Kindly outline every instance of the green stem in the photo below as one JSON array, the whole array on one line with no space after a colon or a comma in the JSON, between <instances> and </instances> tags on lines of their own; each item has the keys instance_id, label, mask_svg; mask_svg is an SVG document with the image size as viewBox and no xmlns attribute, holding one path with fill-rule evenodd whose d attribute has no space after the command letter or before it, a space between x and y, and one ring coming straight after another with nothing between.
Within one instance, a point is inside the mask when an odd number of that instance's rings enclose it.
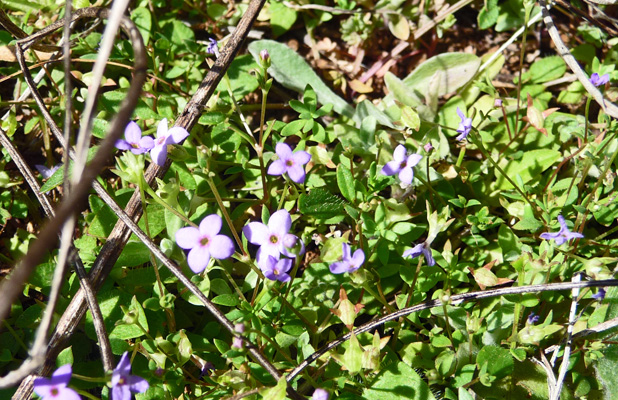
<instances>
[{"instance_id":1,"label":"green stem","mask_svg":"<svg viewBox=\"0 0 618 400\"><path fill-rule=\"evenodd\" d=\"M231 219L222 201L215 184L213 180L210 171L206 175L206 180L209 186L226 221L234 238L238 245L244 257L248 257L248 254L245 249L240 238L237 233L235 229Z\"/></svg>"}]
</instances>

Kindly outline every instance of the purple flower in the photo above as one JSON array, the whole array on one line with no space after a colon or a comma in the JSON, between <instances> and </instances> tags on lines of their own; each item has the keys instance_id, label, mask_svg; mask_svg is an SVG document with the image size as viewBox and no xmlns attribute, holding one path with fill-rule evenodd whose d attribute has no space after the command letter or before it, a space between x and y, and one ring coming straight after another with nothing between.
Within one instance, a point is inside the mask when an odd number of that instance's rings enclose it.
<instances>
[{"instance_id":1,"label":"purple flower","mask_svg":"<svg viewBox=\"0 0 618 400\"><path fill-rule=\"evenodd\" d=\"M113 371L112 376L112 387L111 400L131 400L131 392L138 393L144 393L149 387L148 382L142 377L131 375L131 367L127 351L122 356L120 361L117 366Z\"/></svg>"},{"instance_id":2,"label":"purple flower","mask_svg":"<svg viewBox=\"0 0 618 400\"><path fill-rule=\"evenodd\" d=\"M458 134L459 132L461 134L456 137L456 140L463 141L461 140L467 139L466 138L470 132L472 127L472 119L470 118L466 118L465 114L461 111L459 107L457 107L457 113L461 120L461 121L457 130Z\"/></svg>"},{"instance_id":3,"label":"purple flower","mask_svg":"<svg viewBox=\"0 0 618 400\"><path fill-rule=\"evenodd\" d=\"M283 209L271 215L267 225L259 222L251 222L243 228L243 232L248 241L253 244L261 246L257 252L257 261L259 266L267 262L268 256L272 256L275 260L279 260L281 254L293 258L297 255L290 250L297 245L299 239L294 235L288 233L291 227L291 216L287 210ZM299 253L301 255L304 249L304 245L301 240L301 249Z\"/></svg>"},{"instance_id":4,"label":"purple flower","mask_svg":"<svg viewBox=\"0 0 618 400\"><path fill-rule=\"evenodd\" d=\"M259 265L266 278L274 281L277 280L281 282L286 282L290 281L291 277L288 273L292 266L292 260L288 258L282 258L281 260L277 260L274 256L268 255Z\"/></svg>"},{"instance_id":5,"label":"purple flower","mask_svg":"<svg viewBox=\"0 0 618 400\"><path fill-rule=\"evenodd\" d=\"M609 82L609 74L605 74L601 76L600 77L598 73L593 73L589 79L592 84L596 87L598 87L604 85L608 82Z\"/></svg>"},{"instance_id":6,"label":"purple flower","mask_svg":"<svg viewBox=\"0 0 618 400\"><path fill-rule=\"evenodd\" d=\"M530 325L532 325L538 322L540 317L533 312L531 312L528 317L527 319L527 323Z\"/></svg>"},{"instance_id":7,"label":"purple flower","mask_svg":"<svg viewBox=\"0 0 618 400\"><path fill-rule=\"evenodd\" d=\"M209 43L206 50L208 52L206 53L214 54L216 58L219 58L220 57L220 53L218 48L218 44L217 40L213 38L209 38Z\"/></svg>"},{"instance_id":8,"label":"purple flower","mask_svg":"<svg viewBox=\"0 0 618 400\"><path fill-rule=\"evenodd\" d=\"M584 236L582 233L572 232L569 230L565 220L560 214L557 218L561 228L559 231L554 233L543 233L539 236L544 239L549 240L553 239L556 243L559 246L571 239L578 238L583 238Z\"/></svg>"},{"instance_id":9,"label":"purple flower","mask_svg":"<svg viewBox=\"0 0 618 400\"><path fill-rule=\"evenodd\" d=\"M151 158L157 165L162 166L164 165L167 157L167 145L172 144L177 144L183 141L189 134L186 129L179 127L173 127L168 130L168 126L167 119L165 118L159 122L157 130L157 139L154 140L154 146L150 151Z\"/></svg>"},{"instance_id":10,"label":"purple flower","mask_svg":"<svg viewBox=\"0 0 618 400\"><path fill-rule=\"evenodd\" d=\"M142 132L138 125L134 121L130 121L126 127L124 133L125 139L116 140L115 147L121 150L130 150L134 154L142 154L152 149L155 145L153 138L149 136L142 137Z\"/></svg>"},{"instance_id":11,"label":"purple flower","mask_svg":"<svg viewBox=\"0 0 618 400\"><path fill-rule=\"evenodd\" d=\"M224 235L219 235L222 225L222 218L214 213L205 217L199 225L199 228L191 227L180 228L175 234L176 242L180 247L186 250L190 250L187 259L189 266L194 273L200 273L209 265L210 257L217 259L225 259L231 256L234 252L234 245L231 239Z\"/></svg>"},{"instance_id":12,"label":"purple flower","mask_svg":"<svg viewBox=\"0 0 618 400\"><path fill-rule=\"evenodd\" d=\"M404 251L403 256L404 257L412 256L410 257L415 258L422 254L428 266L434 266L436 263L434 259L430 248L426 241L417 245L411 249Z\"/></svg>"},{"instance_id":13,"label":"purple flower","mask_svg":"<svg viewBox=\"0 0 618 400\"><path fill-rule=\"evenodd\" d=\"M72 375L72 367L69 363L60 367L53 373L51 378L37 378L34 380L33 387L34 392L44 400L77 400L81 399L77 392L67 387Z\"/></svg>"},{"instance_id":14,"label":"purple flower","mask_svg":"<svg viewBox=\"0 0 618 400\"><path fill-rule=\"evenodd\" d=\"M352 273L359 269L365 261L365 257L364 253L362 249L357 249L352 256L350 246L346 243L342 243L342 261L336 262L329 266L330 270L333 274L342 274L346 272Z\"/></svg>"},{"instance_id":15,"label":"purple flower","mask_svg":"<svg viewBox=\"0 0 618 400\"><path fill-rule=\"evenodd\" d=\"M329 394L326 390L319 388L315 390L312 397L312 400L328 400L329 396Z\"/></svg>"},{"instance_id":16,"label":"purple flower","mask_svg":"<svg viewBox=\"0 0 618 400\"><path fill-rule=\"evenodd\" d=\"M292 153L290 146L284 143L278 143L276 146L276 153L279 159L272 162L268 169L267 174L272 175L282 175L287 172L291 180L297 183L303 183L305 179L305 175L304 164L307 164L311 158L310 154L304 151L299 151Z\"/></svg>"},{"instance_id":17,"label":"purple flower","mask_svg":"<svg viewBox=\"0 0 618 400\"><path fill-rule=\"evenodd\" d=\"M422 156L418 154L412 154L408 156L406 152L406 148L402 145L398 145L394 151L393 156L393 161L388 162L382 169L381 173L388 176L398 174L400 180L405 184L410 185L414 177L414 173L412 168L418 164L422 158Z\"/></svg>"},{"instance_id":18,"label":"purple flower","mask_svg":"<svg viewBox=\"0 0 618 400\"><path fill-rule=\"evenodd\" d=\"M269 53L266 49L262 49L260 52L260 59L263 61L269 61L270 59L270 57Z\"/></svg>"},{"instance_id":19,"label":"purple flower","mask_svg":"<svg viewBox=\"0 0 618 400\"><path fill-rule=\"evenodd\" d=\"M63 164L57 164L51 168L47 168L45 165L41 165L37 164L34 166L44 179L46 179L52 176L62 165Z\"/></svg>"},{"instance_id":20,"label":"purple flower","mask_svg":"<svg viewBox=\"0 0 618 400\"><path fill-rule=\"evenodd\" d=\"M600 302L604 300L606 293L606 291L602 288L600 288L597 293L591 296L594 299Z\"/></svg>"}]
</instances>

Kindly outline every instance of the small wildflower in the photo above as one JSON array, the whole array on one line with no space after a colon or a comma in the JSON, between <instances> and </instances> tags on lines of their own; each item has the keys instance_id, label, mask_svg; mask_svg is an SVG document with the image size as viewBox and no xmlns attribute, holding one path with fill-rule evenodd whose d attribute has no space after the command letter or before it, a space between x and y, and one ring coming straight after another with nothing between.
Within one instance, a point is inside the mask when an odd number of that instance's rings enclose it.
<instances>
[{"instance_id":1,"label":"small wildflower","mask_svg":"<svg viewBox=\"0 0 618 400\"><path fill-rule=\"evenodd\" d=\"M262 61L268 61L270 58L269 52L265 49L264 49L260 51L260 57Z\"/></svg>"},{"instance_id":2,"label":"small wildflower","mask_svg":"<svg viewBox=\"0 0 618 400\"><path fill-rule=\"evenodd\" d=\"M422 158L422 156L418 154L412 154L408 156L406 152L406 148L402 145L398 145L394 151L393 156L393 161L388 162L381 170L382 174L389 176L397 174L402 183L409 185L413 182L414 173L412 168L418 164Z\"/></svg>"},{"instance_id":3,"label":"small wildflower","mask_svg":"<svg viewBox=\"0 0 618 400\"><path fill-rule=\"evenodd\" d=\"M604 300L606 293L606 291L602 288L600 288L597 293L591 296L591 297L597 301L601 302Z\"/></svg>"},{"instance_id":4,"label":"small wildflower","mask_svg":"<svg viewBox=\"0 0 618 400\"><path fill-rule=\"evenodd\" d=\"M326 390L319 388L315 390L312 397L312 400L328 400L329 396L329 394Z\"/></svg>"},{"instance_id":5,"label":"small wildflower","mask_svg":"<svg viewBox=\"0 0 618 400\"><path fill-rule=\"evenodd\" d=\"M217 59L220 57L220 53L218 47L218 43L216 39L212 38L210 38L209 41L209 43L206 50L208 52L206 53L214 54Z\"/></svg>"},{"instance_id":6,"label":"small wildflower","mask_svg":"<svg viewBox=\"0 0 618 400\"><path fill-rule=\"evenodd\" d=\"M62 165L63 164L57 164L51 168L48 168L44 165L42 165L36 164L35 167L40 174L41 174L42 178L46 179L52 176Z\"/></svg>"},{"instance_id":7,"label":"small wildflower","mask_svg":"<svg viewBox=\"0 0 618 400\"><path fill-rule=\"evenodd\" d=\"M200 379L201 378L207 375L209 376L210 375L210 371L215 371L216 369L213 363L209 361L207 361L202 367L200 375Z\"/></svg>"},{"instance_id":8,"label":"small wildflower","mask_svg":"<svg viewBox=\"0 0 618 400\"><path fill-rule=\"evenodd\" d=\"M69 363L60 367L52 374L51 378L37 378L34 380L33 387L34 392L44 400L52 400L56 399L67 400L79 400L80 398L76 391L67 387L72 375L72 367Z\"/></svg>"},{"instance_id":9,"label":"small wildflower","mask_svg":"<svg viewBox=\"0 0 618 400\"><path fill-rule=\"evenodd\" d=\"M430 153L434 148L430 141L423 146L423 147L426 153Z\"/></svg>"},{"instance_id":10,"label":"small wildflower","mask_svg":"<svg viewBox=\"0 0 618 400\"><path fill-rule=\"evenodd\" d=\"M235 324L234 328L235 332L236 332L241 334L245 332L245 324L243 323L237 323L239 324Z\"/></svg>"},{"instance_id":11,"label":"small wildflower","mask_svg":"<svg viewBox=\"0 0 618 400\"><path fill-rule=\"evenodd\" d=\"M304 151L299 151L292 153L290 146L284 143L278 143L276 146L276 153L279 159L272 162L268 169L267 174L272 175L282 175L286 172L291 180L297 183L304 183L306 174L305 173L304 164L307 164L311 160L311 155Z\"/></svg>"},{"instance_id":12,"label":"small wildflower","mask_svg":"<svg viewBox=\"0 0 618 400\"><path fill-rule=\"evenodd\" d=\"M402 256L405 257L412 256L410 257L415 258L422 254L428 266L434 266L436 263L434 259L430 248L427 242L424 242L417 245L411 249L404 251Z\"/></svg>"},{"instance_id":13,"label":"small wildflower","mask_svg":"<svg viewBox=\"0 0 618 400\"><path fill-rule=\"evenodd\" d=\"M111 400L131 400L131 392L136 393L142 393L146 391L149 386L148 382L142 377L131 375L131 367L127 351L122 356L120 361L117 366L113 371L112 376L112 391Z\"/></svg>"},{"instance_id":14,"label":"small wildflower","mask_svg":"<svg viewBox=\"0 0 618 400\"><path fill-rule=\"evenodd\" d=\"M457 130L456 131L461 134L456 137L456 140L461 141L467 138L467 137L471 130L472 126L472 119L470 118L466 118L465 114L463 113L459 107L457 107L457 113L461 120L461 121Z\"/></svg>"},{"instance_id":15,"label":"small wildflower","mask_svg":"<svg viewBox=\"0 0 618 400\"><path fill-rule=\"evenodd\" d=\"M194 273L201 273L208 265L211 257L218 259L225 259L231 256L234 251L234 245L231 239L224 235L219 235L222 225L222 218L214 213L205 217L199 225L199 228L191 227L180 228L175 235L176 241L179 246L186 250L190 250L187 259L188 265Z\"/></svg>"},{"instance_id":16,"label":"small wildflower","mask_svg":"<svg viewBox=\"0 0 618 400\"><path fill-rule=\"evenodd\" d=\"M598 87L604 85L608 82L609 82L609 74L605 74L601 76L597 73L593 73L589 79L592 84L596 87Z\"/></svg>"},{"instance_id":17,"label":"small wildflower","mask_svg":"<svg viewBox=\"0 0 618 400\"><path fill-rule=\"evenodd\" d=\"M538 322L540 317L533 312L531 312L528 317L527 319L527 323L530 325L532 325Z\"/></svg>"},{"instance_id":18,"label":"small wildflower","mask_svg":"<svg viewBox=\"0 0 618 400\"><path fill-rule=\"evenodd\" d=\"M333 274L342 274L346 272L352 273L359 269L365 261L365 257L364 253L362 249L357 249L352 256L350 246L346 243L342 243L342 250L343 254L342 257L342 261L336 262L329 266L330 270Z\"/></svg>"},{"instance_id":19,"label":"small wildflower","mask_svg":"<svg viewBox=\"0 0 618 400\"><path fill-rule=\"evenodd\" d=\"M168 123L166 117L159 122L157 130L157 137L154 141L154 145L150 152L151 158L157 165L162 166L164 165L167 157L167 145L173 144L177 144L183 141L189 134L186 129L179 127L173 127L168 130Z\"/></svg>"},{"instance_id":20,"label":"small wildflower","mask_svg":"<svg viewBox=\"0 0 618 400\"><path fill-rule=\"evenodd\" d=\"M272 256L275 260L279 259L281 254L292 258L296 257L296 253L290 250L294 247L297 246L299 239L294 235L288 233L291 227L291 216L287 210L283 209L272 214L267 225L260 222L251 222L243 228L243 232L248 241L253 244L261 246L257 252L257 261L259 265L267 261L268 256ZM301 248L298 254L302 254L304 245L301 240Z\"/></svg>"},{"instance_id":21,"label":"small wildflower","mask_svg":"<svg viewBox=\"0 0 618 400\"><path fill-rule=\"evenodd\" d=\"M552 233L547 232L540 235L540 237L544 239L549 240L553 239L556 243L559 246L571 239L578 238L583 238L584 236L582 233L572 232L569 230L565 220L560 214L557 218L561 228L558 232Z\"/></svg>"},{"instance_id":22,"label":"small wildflower","mask_svg":"<svg viewBox=\"0 0 618 400\"><path fill-rule=\"evenodd\" d=\"M502 99L498 98L497 97L494 101L494 107L499 108L501 108L503 106L503 102Z\"/></svg>"},{"instance_id":23,"label":"small wildflower","mask_svg":"<svg viewBox=\"0 0 618 400\"><path fill-rule=\"evenodd\" d=\"M291 276L287 273L292 269L292 260L287 258L282 258L281 260L277 260L274 256L268 255L259 265L265 277L273 281L277 280L281 282L287 282L291 280Z\"/></svg>"},{"instance_id":24,"label":"small wildflower","mask_svg":"<svg viewBox=\"0 0 618 400\"><path fill-rule=\"evenodd\" d=\"M138 125L134 121L130 121L128 125L126 126L124 134L125 139L116 140L115 147L121 150L129 150L136 155L144 153L152 149L155 145L153 138L149 136L142 137L142 132Z\"/></svg>"},{"instance_id":25,"label":"small wildflower","mask_svg":"<svg viewBox=\"0 0 618 400\"><path fill-rule=\"evenodd\" d=\"M242 349L244 345L243 343L243 339L242 338L238 336L234 336L232 343L232 346L233 348Z\"/></svg>"}]
</instances>

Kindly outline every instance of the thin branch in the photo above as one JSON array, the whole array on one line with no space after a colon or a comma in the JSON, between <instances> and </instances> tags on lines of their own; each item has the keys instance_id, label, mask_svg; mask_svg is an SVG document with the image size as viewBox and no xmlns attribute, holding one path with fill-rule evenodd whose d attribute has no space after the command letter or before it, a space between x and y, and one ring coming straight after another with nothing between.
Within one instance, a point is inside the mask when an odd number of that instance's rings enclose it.
<instances>
[{"instance_id":1,"label":"thin branch","mask_svg":"<svg viewBox=\"0 0 618 400\"><path fill-rule=\"evenodd\" d=\"M618 286L618 280L608 280L558 283L503 288L490 290L473 292L451 296L449 305L458 305L464 302L494 297L510 295L531 293L549 291L556 291L571 290L576 288L591 287ZM442 307L443 303L438 299L434 299L411 307L405 308L362 325L353 331L356 335L370 331L387 322L395 320L409 315L416 312L437 307ZM288 374L286 378L289 383L308 366L320 357L329 351L350 339L352 334L348 333L329 343L308 357Z\"/></svg>"},{"instance_id":2,"label":"thin branch","mask_svg":"<svg viewBox=\"0 0 618 400\"><path fill-rule=\"evenodd\" d=\"M586 90L599 105L603 109L606 114L614 118L618 118L618 107L604 98L602 93L590 82L589 78L584 72L568 48L562 40L558 31L553 22L546 0L539 0L543 15L543 19L549 34L556 48L558 53L576 76Z\"/></svg>"}]
</instances>

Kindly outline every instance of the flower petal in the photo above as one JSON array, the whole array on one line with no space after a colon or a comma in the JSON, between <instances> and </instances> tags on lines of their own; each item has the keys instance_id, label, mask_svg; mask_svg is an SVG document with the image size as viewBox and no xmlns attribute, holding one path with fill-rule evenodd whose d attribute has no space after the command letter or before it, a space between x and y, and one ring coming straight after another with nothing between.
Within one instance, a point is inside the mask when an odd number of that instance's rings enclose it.
<instances>
[{"instance_id":1,"label":"flower petal","mask_svg":"<svg viewBox=\"0 0 618 400\"><path fill-rule=\"evenodd\" d=\"M423 157L422 155L418 154L411 154L408 158L406 163L407 167L413 167L417 165L421 160Z\"/></svg>"},{"instance_id":2,"label":"flower petal","mask_svg":"<svg viewBox=\"0 0 618 400\"><path fill-rule=\"evenodd\" d=\"M358 269L364 263L365 259L365 255L363 250L361 249L357 249L354 253L352 257L352 264Z\"/></svg>"},{"instance_id":3,"label":"flower petal","mask_svg":"<svg viewBox=\"0 0 618 400\"><path fill-rule=\"evenodd\" d=\"M51 389L57 385L52 385L51 380L47 378L39 377L34 380L33 385L33 389L35 393L39 396L43 398L51 394Z\"/></svg>"},{"instance_id":4,"label":"flower petal","mask_svg":"<svg viewBox=\"0 0 618 400\"><path fill-rule=\"evenodd\" d=\"M189 132L184 128L180 127L173 127L168 131L168 135L167 144L178 144L180 143L189 136Z\"/></svg>"},{"instance_id":5,"label":"flower petal","mask_svg":"<svg viewBox=\"0 0 618 400\"><path fill-rule=\"evenodd\" d=\"M401 168L401 162L397 161L390 161L382 168L381 173L387 176L390 176L400 172Z\"/></svg>"},{"instance_id":6,"label":"flower petal","mask_svg":"<svg viewBox=\"0 0 618 400\"><path fill-rule=\"evenodd\" d=\"M270 235L270 231L266 225L260 222L251 222L243 228L243 232L248 241L253 244L262 246L266 241L267 242Z\"/></svg>"},{"instance_id":7,"label":"flower petal","mask_svg":"<svg viewBox=\"0 0 618 400\"><path fill-rule=\"evenodd\" d=\"M561 228L560 231L569 231L568 227L564 218L562 215L558 215L557 219Z\"/></svg>"},{"instance_id":8,"label":"flower petal","mask_svg":"<svg viewBox=\"0 0 618 400\"><path fill-rule=\"evenodd\" d=\"M466 117L462 110L458 107L457 106L457 111L456 109L457 114L460 118L462 122L464 122L466 118Z\"/></svg>"},{"instance_id":9,"label":"flower petal","mask_svg":"<svg viewBox=\"0 0 618 400\"><path fill-rule=\"evenodd\" d=\"M143 378L138 376L132 375L131 375L127 377L127 384L129 385L130 391L138 393L142 393L148 390L149 386L148 382Z\"/></svg>"},{"instance_id":10,"label":"flower petal","mask_svg":"<svg viewBox=\"0 0 618 400\"><path fill-rule=\"evenodd\" d=\"M118 139L115 143L115 147L118 149L123 150L128 150L132 148L132 147L126 140L122 139Z\"/></svg>"},{"instance_id":11,"label":"flower petal","mask_svg":"<svg viewBox=\"0 0 618 400\"><path fill-rule=\"evenodd\" d=\"M415 246L411 249L404 251L403 255L401 256L406 257L410 256L413 258L418 257L421 253L422 255L423 247L423 243L420 243Z\"/></svg>"},{"instance_id":12,"label":"flower petal","mask_svg":"<svg viewBox=\"0 0 618 400\"><path fill-rule=\"evenodd\" d=\"M163 118L159 123L157 127L157 138L159 138L166 137L168 133L168 123L166 118Z\"/></svg>"},{"instance_id":13,"label":"flower petal","mask_svg":"<svg viewBox=\"0 0 618 400\"><path fill-rule=\"evenodd\" d=\"M131 395L129 387L125 385L117 385L112 387L112 394L111 399L116 400L131 400Z\"/></svg>"},{"instance_id":14,"label":"flower petal","mask_svg":"<svg viewBox=\"0 0 618 400\"><path fill-rule=\"evenodd\" d=\"M289 271L292 267L293 264L291 259L285 258L280 260L279 260L276 265L276 269L281 273L285 273Z\"/></svg>"},{"instance_id":15,"label":"flower petal","mask_svg":"<svg viewBox=\"0 0 618 400\"><path fill-rule=\"evenodd\" d=\"M400 171L398 176L402 183L409 185L412 183L413 177L414 176L413 171L411 167L407 167L405 168L404 168Z\"/></svg>"},{"instance_id":16,"label":"flower petal","mask_svg":"<svg viewBox=\"0 0 618 400\"><path fill-rule=\"evenodd\" d=\"M351 260L351 250L349 244L344 242L343 244L342 242L342 259L343 261L347 261Z\"/></svg>"},{"instance_id":17,"label":"flower petal","mask_svg":"<svg viewBox=\"0 0 618 400\"><path fill-rule=\"evenodd\" d=\"M195 273L201 273L208 265L210 261L210 253L208 248L204 246L196 246L189 252L187 260L189 266L191 270Z\"/></svg>"},{"instance_id":18,"label":"flower petal","mask_svg":"<svg viewBox=\"0 0 618 400\"><path fill-rule=\"evenodd\" d=\"M276 176L281 175L286 172L287 168L283 160L279 159L272 162L269 167L267 171L268 176L269 175L274 175Z\"/></svg>"},{"instance_id":19,"label":"flower petal","mask_svg":"<svg viewBox=\"0 0 618 400\"><path fill-rule=\"evenodd\" d=\"M281 238L283 238L289 231L291 227L291 217L288 211L283 209L272 214L269 220L268 225L270 232L275 234Z\"/></svg>"},{"instance_id":20,"label":"flower petal","mask_svg":"<svg viewBox=\"0 0 618 400\"><path fill-rule=\"evenodd\" d=\"M167 158L167 147L164 143L163 145L157 145L153 148L152 148L150 152L151 158L156 164L160 166L164 166Z\"/></svg>"},{"instance_id":21,"label":"flower petal","mask_svg":"<svg viewBox=\"0 0 618 400\"><path fill-rule=\"evenodd\" d=\"M554 240L560 237L561 237L561 233L559 232L552 233L548 232L547 232L540 234L540 237L546 240Z\"/></svg>"},{"instance_id":22,"label":"flower petal","mask_svg":"<svg viewBox=\"0 0 618 400\"><path fill-rule=\"evenodd\" d=\"M303 183L305 180L305 175L306 177L305 171L303 166L298 164L295 164L290 167L288 167L287 171L288 175L293 182L298 183Z\"/></svg>"},{"instance_id":23,"label":"flower petal","mask_svg":"<svg viewBox=\"0 0 618 400\"><path fill-rule=\"evenodd\" d=\"M200 239L200 233L198 228L192 227L185 227L178 230L175 234L176 244L177 242L178 246L184 249L191 249L199 245Z\"/></svg>"},{"instance_id":24,"label":"flower petal","mask_svg":"<svg viewBox=\"0 0 618 400\"><path fill-rule=\"evenodd\" d=\"M57 369L52 375L51 380L51 384L63 386L67 386L71 378L72 372L72 368L71 364L65 364Z\"/></svg>"},{"instance_id":25,"label":"flower petal","mask_svg":"<svg viewBox=\"0 0 618 400\"><path fill-rule=\"evenodd\" d=\"M428 266L434 266L436 263L434 258L433 258L431 249L426 247L423 247L422 253Z\"/></svg>"},{"instance_id":26,"label":"flower petal","mask_svg":"<svg viewBox=\"0 0 618 400\"><path fill-rule=\"evenodd\" d=\"M139 144L140 148L145 149L143 150L148 151L150 150L155 146L153 138L149 136L145 136L140 139Z\"/></svg>"},{"instance_id":27,"label":"flower petal","mask_svg":"<svg viewBox=\"0 0 618 400\"><path fill-rule=\"evenodd\" d=\"M216 214L210 214L201 221L199 225L199 231L201 236L207 235L213 237L219 233L221 229L222 225L222 220L220 216Z\"/></svg>"},{"instance_id":28,"label":"flower petal","mask_svg":"<svg viewBox=\"0 0 618 400\"><path fill-rule=\"evenodd\" d=\"M134 121L130 121L126 127L124 132L124 136L126 140L130 143L138 143L142 135L141 129L139 127Z\"/></svg>"},{"instance_id":29,"label":"flower petal","mask_svg":"<svg viewBox=\"0 0 618 400\"><path fill-rule=\"evenodd\" d=\"M129 357L129 354L126 350L121 357L121 359L114 370L113 373L122 375L126 375L130 374L131 368Z\"/></svg>"},{"instance_id":30,"label":"flower petal","mask_svg":"<svg viewBox=\"0 0 618 400\"><path fill-rule=\"evenodd\" d=\"M279 158L284 161L289 159L292 155L292 151L290 147L290 146L285 143L281 142L276 145L276 153Z\"/></svg>"},{"instance_id":31,"label":"flower petal","mask_svg":"<svg viewBox=\"0 0 618 400\"><path fill-rule=\"evenodd\" d=\"M222 235L215 235L211 240L208 247L212 257L220 260L229 258L234 252L234 245L232 241L228 236Z\"/></svg>"},{"instance_id":32,"label":"flower petal","mask_svg":"<svg viewBox=\"0 0 618 400\"><path fill-rule=\"evenodd\" d=\"M349 271L350 267L350 266L349 262L345 261L340 261L342 262L336 262L329 265L329 268L332 274L342 274Z\"/></svg>"},{"instance_id":33,"label":"flower petal","mask_svg":"<svg viewBox=\"0 0 618 400\"><path fill-rule=\"evenodd\" d=\"M406 158L406 148L402 145L398 145L394 151L393 155L393 159L399 163L403 162Z\"/></svg>"},{"instance_id":34,"label":"flower petal","mask_svg":"<svg viewBox=\"0 0 618 400\"><path fill-rule=\"evenodd\" d=\"M304 151L298 151L294 153L293 153L291 157L295 164L299 164L303 165L308 163L311 159L311 155L308 152Z\"/></svg>"}]
</instances>

